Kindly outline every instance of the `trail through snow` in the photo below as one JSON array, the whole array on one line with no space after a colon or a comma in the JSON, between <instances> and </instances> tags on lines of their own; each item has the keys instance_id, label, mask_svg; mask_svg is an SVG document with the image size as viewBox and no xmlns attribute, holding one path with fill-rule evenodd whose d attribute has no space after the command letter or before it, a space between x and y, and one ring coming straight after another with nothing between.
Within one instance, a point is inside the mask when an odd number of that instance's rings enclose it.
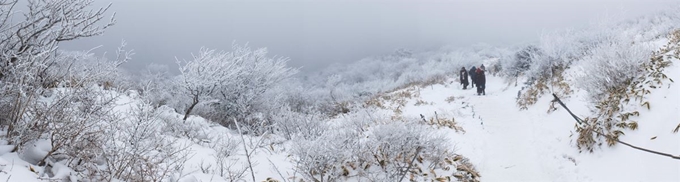
<instances>
[{"instance_id":1,"label":"trail through snow","mask_svg":"<svg viewBox=\"0 0 680 182\"><path fill-rule=\"evenodd\" d=\"M453 80L449 80L449 84L429 86L418 90L420 98L429 105L413 105L414 98L403 109L404 116L419 117L420 113L431 119L436 111L439 117L452 118L467 131L461 134L447 128L447 134L455 145L456 152L469 158L483 177L481 181L680 181L680 162L663 157L641 152L622 145L608 147L604 145L593 153L579 152L574 143L576 135L574 119L561 107L550 113L546 112L552 98L549 92L539 98L537 102L526 110L520 111L516 104L517 93L522 89L512 84L508 84L498 77L488 76L486 95L478 96L475 89L464 89ZM677 105L678 98L675 94L680 90L676 85L672 85L656 90L648 97L656 103L660 103L656 110L641 109L642 115L635 119L640 122L640 129L627 132L621 139L641 146L674 153L680 153L680 133L669 132L678 123L671 118L679 112ZM561 98L575 114L583 118L591 114L584 91L577 90L570 98ZM670 78L680 78L680 66L675 65L667 70ZM445 102L447 98L453 96L457 99L453 102ZM648 139L654 136L659 136L653 140Z\"/></svg>"},{"instance_id":2,"label":"trail through snow","mask_svg":"<svg viewBox=\"0 0 680 182\"><path fill-rule=\"evenodd\" d=\"M558 113L548 114L544 111L533 109L522 111L516 106L515 99L520 88L513 85L507 85L501 78L489 76L485 95L477 96L476 88L464 90L454 82L450 85L436 85L419 90L421 99L432 104L421 106L408 104L404 110L405 115L416 116L437 111L439 115L454 117L457 123L467 131L463 134L450 131L449 136L455 145L457 152L469 158L476 166L484 181L590 181L578 173L577 162L572 156L578 151L570 145L570 133L574 126L571 118ZM454 102L448 103L444 100L452 95L457 98ZM542 104L548 102L546 97L538 100Z\"/></svg>"},{"instance_id":3,"label":"trail through snow","mask_svg":"<svg viewBox=\"0 0 680 182\"><path fill-rule=\"evenodd\" d=\"M543 157L536 148L536 143L537 137L531 122L535 120L529 116L520 118L510 118L505 114L499 114L503 111L518 110L511 97L500 97L497 90L489 90L487 96L473 96L466 99L470 104L475 106L475 115L479 115L480 125L484 127L480 131L471 130L468 134L476 138L476 141L481 141L483 146L474 152L483 156L497 156L490 160L486 160L482 163L477 164L483 175L485 171L496 171L499 176L484 176L486 180L496 181L509 176L515 176L512 180L525 181L533 181L544 178L542 168L539 161L535 157Z\"/></svg>"}]
</instances>

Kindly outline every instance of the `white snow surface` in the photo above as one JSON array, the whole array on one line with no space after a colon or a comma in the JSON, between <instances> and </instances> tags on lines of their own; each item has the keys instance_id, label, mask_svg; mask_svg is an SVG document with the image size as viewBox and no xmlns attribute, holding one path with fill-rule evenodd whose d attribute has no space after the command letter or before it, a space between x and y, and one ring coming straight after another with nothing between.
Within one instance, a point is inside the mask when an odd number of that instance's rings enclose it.
<instances>
[{"instance_id":1,"label":"white snow surface","mask_svg":"<svg viewBox=\"0 0 680 182\"><path fill-rule=\"evenodd\" d=\"M672 158L647 153L619 144L613 147L602 146L593 152L579 152L575 145L576 136L574 119L563 107L551 113L547 112L549 104L553 98L549 93L540 98L538 102L527 110L520 111L515 102L520 87L509 84L499 77L487 76L487 84L486 95L478 96L474 88L465 90L452 79L447 85L436 85L420 89L420 99L432 105L414 106L415 98L402 109L404 116L417 117L421 114L432 117L436 111L439 116L454 117L457 123L467 131L463 134L450 131L449 137L455 144L458 153L468 157L482 175L481 181L680 181L680 161ZM633 119L639 122L639 128L634 131L626 130L620 140L642 147L680 156L680 133L671 132L680 122L680 88L676 84L668 82L663 88L655 89L648 97L653 106L650 111L639 105L640 116ZM571 110L582 119L589 116L593 113L588 107L586 92L577 90L571 97L562 99ZM680 65L675 59L675 64L663 71L673 80L680 78ZM448 103L444 100L452 95L456 98L454 102ZM572 83L576 80L567 80Z\"/></svg>"},{"instance_id":2,"label":"white snow surface","mask_svg":"<svg viewBox=\"0 0 680 182\"><path fill-rule=\"evenodd\" d=\"M541 97L538 102L527 110L520 111L514 102L520 87L508 84L500 77L487 76L487 86L486 95L478 96L473 89L464 90L453 80L449 80L449 84L434 85L419 89L420 97L411 99L403 109L403 116L417 117L421 114L431 118L435 111L441 117L454 117L456 122L465 129L466 133L457 133L450 129L443 129L454 144L457 153L468 157L482 175L481 181L680 181L680 161L665 157L643 152L621 145L599 148L593 153L579 152L575 145L574 120L562 107L550 114L546 112L552 98L548 95ZM675 84L668 84L664 87L655 90L648 96L653 109L640 108L640 116L634 119L639 121L639 130L627 131L620 139L635 145L676 155L680 154L680 133L671 132L680 122L680 88ZM253 157L256 180L262 181L269 177L277 179L281 178L275 168L279 170L283 176L288 177L293 174L293 163L285 148L286 142L269 146L272 141L278 139L273 135L267 135L263 147L256 149ZM10 152L12 146L2 145L0 153L0 181L44 181L40 174L31 172L30 167L39 172L41 168L26 161L33 158L18 155ZM179 140L191 144L192 157L187 163L179 181L184 182L213 181L228 181L216 175L201 173L201 163L206 166L213 163L216 150L187 139ZM241 140L236 132L211 123L199 117L190 117L189 121L199 126L210 136L237 139ZM571 97L563 100L573 112L583 118L591 114L584 92L577 90ZM235 166L247 166L241 144L232 158ZM676 62L664 72L673 80L680 80L680 65ZM134 101L133 97L122 97L120 103L121 109L130 108ZM47 144L43 142L36 142L35 150L31 155L37 155L44 151ZM260 137L246 137L247 143L260 141ZM420 99L431 104L414 106L416 99ZM457 98L450 104L444 100L452 95ZM167 111L173 117L181 117L178 113ZM70 169L59 169L60 173L69 173ZM251 177L247 174L243 179L251 182ZM215 141L203 141L209 143Z\"/></svg>"},{"instance_id":3,"label":"white snow surface","mask_svg":"<svg viewBox=\"0 0 680 182\"><path fill-rule=\"evenodd\" d=\"M521 88L505 81L501 78L488 75L486 95L478 96L473 89L464 90L452 79L445 84L439 84L417 89L420 98L411 98L402 110L405 117L432 117L435 111L441 117L453 118L467 132L457 133L450 129L441 129L455 145L456 153L468 157L480 173L482 181L638 181L675 182L680 181L680 160L673 159L636 150L623 145L617 145L613 147L601 146L593 152L579 152L575 145L575 121L562 107L551 113L547 113L548 105L553 98L548 93L542 96L536 104L522 111L516 105L515 99ZM680 133L671 132L680 122L680 88L677 84L669 82L659 89L655 89L647 96L651 104L651 111L639 105L640 116L633 119L639 122L639 129L632 131L627 129L620 139L638 146L680 156ZM190 117L188 122L197 127L209 140L197 141L181 137L178 142L190 144L191 156L181 174L176 174L178 182L229 181L217 175L204 173L201 169L211 164L214 168L216 149L209 146L219 139L230 139L241 140L237 132L212 123L199 117ZM260 137L245 136L246 143L252 146L262 139L262 143L255 150L253 158L256 181L262 181L268 178L281 179L281 175L287 178L293 175L294 165L287 149L289 143L273 134ZM20 182L43 181L47 178L39 172L43 168L33 165L36 155L43 155L48 148L46 142L36 142L31 152L23 156L10 152L13 147L2 141L0 147L0 181L16 181ZM577 116L584 118L593 114L587 103L587 95L584 91L576 89L574 94L563 100ZM238 144L235 155L229 158L235 168L247 166L242 144ZM665 72L669 78L680 82L680 62L676 60ZM137 101L134 95L121 97L119 109L121 111L131 108ZM55 165L60 176L67 176L73 171L62 165ZM167 117L182 117L179 113L167 109ZM414 104L419 99L430 104L418 105ZM456 99L450 103L444 100L453 95ZM242 179L246 181L252 181L250 175L246 174ZM577 80L572 79L567 81L573 85Z\"/></svg>"},{"instance_id":4,"label":"white snow surface","mask_svg":"<svg viewBox=\"0 0 680 182\"><path fill-rule=\"evenodd\" d=\"M482 175L481 181L680 181L680 161L665 157L643 152L621 145L599 148L593 153L579 152L575 146L574 119L562 108L548 114L547 107L552 98L546 95L527 110L520 111L514 102L518 92L521 88L507 83L498 77L488 76L486 96L478 96L473 89L464 90L453 80L444 85L434 85L419 89L420 98L412 98L403 110L403 116L419 117L420 113L430 118L436 111L440 117L454 117L457 123L465 129L466 133L457 133L450 129L444 129L455 146L456 152L468 157ZM639 130L627 131L620 139L635 145L677 155L680 154L680 133L673 133L672 129L679 124L680 87L675 84L671 84L653 91L649 98L652 104L652 110L640 109ZM255 151L253 161L257 164L254 169L257 182L270 177L277 179L281 178L274 166L286 177L293 174L293 164L289 155L285 152L285 143L273 145L274 151L268 145ZM25 161L32 158L11 153L8 145L3 145L0 156L0 181L41 181L40 174L31 172L30 167L40 172L40 168ZM215 149L198 144L186 138L179 141L191 143L192 158L186 163L184 173L179 181L186 182L209 181L228 181L216 175L201 173L201 163L207 165L214 162ZM192 117L188 120L202 127L203 132L211 136L240 139L236 132L210 123L199 117ZM592 112L587 107L586 94L577 90L570 98L564 100L574 113L583 118ZM680 64L675 63L665 71L672 80L680 80ZM237 153L233 158L236 166L247 166L241 144ZM122 97L120 109L129 108L126 104L133 104L134 97ZM33 153L37 155L45 150L47 143L37 142ZM420 99L431 104L414 106L416 99ZM246 137L246 143L259 141L260 137ZM445 101L448 96L456 96L455 101L450 103ZM273 135L267 135L266 143L272 143ZM167 112L174 117L181 117L179 113ZM243 180L250 181L250 176L246 175ZM59 171L68 173L70 169L64 169ZM203 141L207 143L216 141Z\"/></svg>"}]
</instances>

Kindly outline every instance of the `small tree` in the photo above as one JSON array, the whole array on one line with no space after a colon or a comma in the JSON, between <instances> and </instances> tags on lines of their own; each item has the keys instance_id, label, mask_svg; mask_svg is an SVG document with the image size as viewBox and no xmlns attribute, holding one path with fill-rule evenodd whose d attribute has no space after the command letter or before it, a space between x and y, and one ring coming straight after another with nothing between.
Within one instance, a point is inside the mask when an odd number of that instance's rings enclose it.
<instances>
[{"instance_id":1,"label":"small tree","mask_svg":"<svg viewBox=\"0 0 680 182\"><path fill-rule=\"evenodd\" d=\"M232 52L218 52L204 48L202 48L192 61L185 62L185 65L180 64L181 77L181 86L187 95L192 99L185 113L185 120L196 105L209 100L215 101L207 104L211 106L216 112L214 119L222 119L222 124L229 125L229 120L223 120L230 118L235 118L252 128L255 125L249 117L254 113L254 107L263 94L281 81L292 76L297 70L286 66L287 58L276 57L272 58L266 57L267 51L266 49L251 50L250 48L236 45L233 45Z\"/></svg>"},{"instance_id":2,"label":"small tree","mask_svg":"<svg viewBox=\"0 0 680 182\"><path fill-rule=\"evenodd\" d=\"M210 98L224 85L234 85L235 79L241 72L242 67L240 65L243 60L229 52L218 52L205 48L201 48L198 55L193 55L193 60L189 61L185 61L183 66L179 61L181 76L180 83L186 95L188 95L191 99L185 113L183 120L186 120L193 109L197 104Z\"/></svg>"}]
</instances>

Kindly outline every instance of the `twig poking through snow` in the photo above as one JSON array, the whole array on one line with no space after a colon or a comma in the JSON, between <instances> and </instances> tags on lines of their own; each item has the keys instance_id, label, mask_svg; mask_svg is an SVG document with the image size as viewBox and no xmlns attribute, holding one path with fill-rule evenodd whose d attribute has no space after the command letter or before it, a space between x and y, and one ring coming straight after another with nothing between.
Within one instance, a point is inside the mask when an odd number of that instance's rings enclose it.
<instances>
[{"instance_id":1,"label":"twig poking through snow","mask_svg":"<svg viewBox=\"0 0 680 182\"><path fill-rule=\"evenodd\" d=\"M243 138L243 133L242 133L238 124L235 118L233 118L233 120L241 137L243 144L247 160L251 173L251 174L253 181L253 182L257 181L255 179L254 172L252 166L251 160L250 159L250 155L247 149L247 148L244 137Z\"/></svg>"},{"instance_id":2,"label":"twig poking through snow","mask_svg":"<svg viewBox=\"0 0 680 182\"><path fill-rule=\"evenodd\" d=\"M409 165L406 170L402 176L399 181L403 181L404 178L408 172L409 172L411 167L412 167L412 165L420 152L422 148L421 147L417 147L416 150L416 152L412 160L409 164Z\"/></svg>"},{"instance_id":3,"label":"twig poking through snow","mask_svg":"<svg viewBox=\"0 0 680 182\"><path fill-rule=\"evenodd\" d=\"M267 160L271 163L276 172L278 173L281 178L283 182L289 182L286 179L281 173L276 165L268 158Z\"/></svg>"}]
</instances>

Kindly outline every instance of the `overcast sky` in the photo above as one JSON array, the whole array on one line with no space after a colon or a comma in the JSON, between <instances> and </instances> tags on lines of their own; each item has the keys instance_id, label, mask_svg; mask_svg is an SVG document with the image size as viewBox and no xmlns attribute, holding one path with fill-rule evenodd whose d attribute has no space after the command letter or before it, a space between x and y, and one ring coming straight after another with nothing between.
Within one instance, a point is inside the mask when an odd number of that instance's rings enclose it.
<instances>
[{"instance_id":1,"label":"overcast sky","mask_svg":"<svg viewBox=\"0 0 680 182\"><path fill-rule=\"evenodd\" d=\"M250 47L268 47L271 55L290 57L289 66L303 67L302 72L316 71L334 62L351 62L365 57L390 53L399 48L404 48L416 51L434 50L444 45L463 47L482 42L502 46L536 41L540 33L571 28L582 28L599 21L635 17L663 10L669 6L677 7L678 1L644 0L599 0L538 0L428 1L310 1L290 0L280 1L186 0L97 0L96 5L103 6L112 1L111 13L117 12L117 24L101 36L62 44L63 48L71 50L83 50L102 45L96 53L108 51L110 55L124 38L128 43L128 47L135 50L134 60L124 67L138 70L150 63L168 64L176 70L175 57L189 60L191 52L197 52L201 46L228 51L233 41L239 44L249 43Z\"/></svg>"}]
</instances>

